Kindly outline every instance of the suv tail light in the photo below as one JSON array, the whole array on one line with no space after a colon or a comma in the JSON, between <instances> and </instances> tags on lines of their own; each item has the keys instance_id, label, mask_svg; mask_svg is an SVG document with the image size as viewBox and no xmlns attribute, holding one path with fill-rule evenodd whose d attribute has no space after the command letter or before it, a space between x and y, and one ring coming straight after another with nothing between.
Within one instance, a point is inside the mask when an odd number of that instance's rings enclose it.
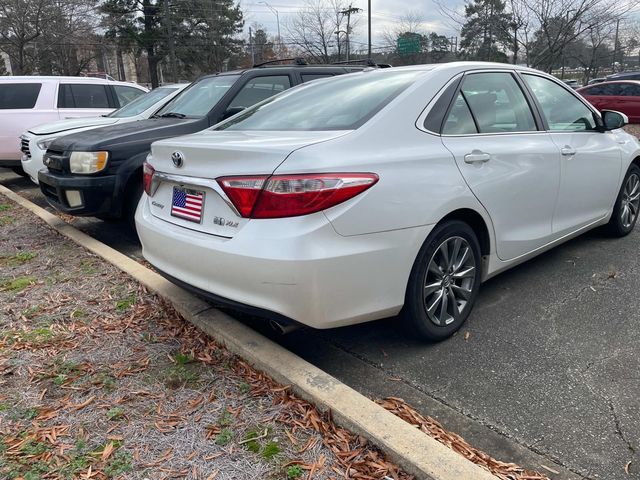
<instances>
[{"instance_id":1,"label":"suv tail light","mask_svg":"<svg viewBox=\"0 0 640 480\"><path fill-rule=\"evenodd\" d=\"M144 162L143 167L143 186L144 190L147 195L151 196L151 189L153 177L155 170L153 166L146 162Z\"/></svg>"},{"instance_id":2,"label":"suv tail light","mask_svg":"<svg viewBox=\"0 0 640 480\"><path fill-rule=\"evenodd\" d=\"M333 173L325 174L267 175L239 177L221 177L216 180L244 218L279 218L306 215L330 208L356 196L374 185L380 179L376 174L366 173Z\"/></svg>"}]
</instances>

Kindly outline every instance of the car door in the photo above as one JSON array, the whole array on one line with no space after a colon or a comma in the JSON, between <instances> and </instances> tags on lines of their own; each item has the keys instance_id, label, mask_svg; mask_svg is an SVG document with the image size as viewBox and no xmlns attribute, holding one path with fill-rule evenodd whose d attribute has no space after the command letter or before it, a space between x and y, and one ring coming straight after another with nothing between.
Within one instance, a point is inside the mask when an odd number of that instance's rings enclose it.
<instances>
[{"instance_id":1,"label":"car door","mask_svg":"<svg viewBox=\"0 0 640 480\"><path fill-rule=\"evenodd\" d=\"M561 84L548 78L527 73L522 75L539 105L549 134L561 153L560 187L557 205L553 221L553 229L555 236L560 237L597 221L608 215L617 196L620 171L622 164L619 146L613 133L598 131L599 117L583 100Z\"/></svg>"},{"instance_id":2,"label":"car door","mask_svg":"<svg viewBox=\"0 0 640 480\"><path fill-rule=\"evenodd\" d=\"M531 104L513 71L468 73L464 78L443 124L442 139L445 146L454 156L458 167L469 187L491 216L495 231L497 254L503 260L514 259L548 243L552 235L552 220L560 182L559 151L546 132L539 129Z\"/></svg>"},{"instance_id":3,"label":"car door","mask_svg":"<svg viewBox=\"0 0 640 480\"><path fill-rule=\"evenodd\" d=\"M99 83L60 83L58 93L58 101L57 105L62 119L92 116L97 116L109 113L114 109L115 105L110 101L110 97L107 85Z\"/></svg>"},{"instance_id":4,"label":"car door","mask_svg":"<svg viewBox=\"0 0 640 480\"><path fill-rule=\"evenodd\" d=\"M640 83L633 83L629 82L619 84L621 89L620 96L620 105L618 109L620 112L624 113L628 116L631 123L640 123Z\"/></svg>"}]
</instances>

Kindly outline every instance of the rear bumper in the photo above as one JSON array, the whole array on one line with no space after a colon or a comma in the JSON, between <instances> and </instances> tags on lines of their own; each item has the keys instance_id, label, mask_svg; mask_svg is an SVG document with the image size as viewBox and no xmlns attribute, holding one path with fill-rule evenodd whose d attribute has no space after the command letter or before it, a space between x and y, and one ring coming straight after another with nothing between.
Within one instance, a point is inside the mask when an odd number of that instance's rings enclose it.
<instances>
[{"instance_id":1,"label":"rear bumper","mask_svg":"<svg viewBox=\"0 0 640 480\"><path fill-rule=\"evenodd\" d=\"M136 214L136 225L145 258L165 275L224 305L241 310L254 309L259 316L275 318L282 317L316 328L331 328L383 318L397 314L403 305L407 280L416 254L431 227L424 227L348 237L338 235L322 213L287 219L251 220L231 239L193 231L156 218L151 214L147 197L143 195Z\"/></svg>"},{"instance_id":2,"label":"rear bumper","mask_svg":"<svg viewBox=\"0 0 640 480\"><path fill-rule=\"evenodd\" d=\"M21 161L19 160L1 160L0 158L0 167L8 168L21 166Z\"/></svg>"},{"instance_id":3,"label":"rear bumper","mask_svg":"<svg viewBox=\"0 0 640 480\"><path fill-rule=\"evenodd\" d=\"M112 215L112 200L116 185L116 176L83 177L79 176L68 176L56 174L46 169L38 170L38 181L42 192L45 196L49 204L58 210L71 215L83 216ZM70 192L79 192L81 202L80 206L71 206L68 200L68 194Z\"/></svg>"}]
</instances>

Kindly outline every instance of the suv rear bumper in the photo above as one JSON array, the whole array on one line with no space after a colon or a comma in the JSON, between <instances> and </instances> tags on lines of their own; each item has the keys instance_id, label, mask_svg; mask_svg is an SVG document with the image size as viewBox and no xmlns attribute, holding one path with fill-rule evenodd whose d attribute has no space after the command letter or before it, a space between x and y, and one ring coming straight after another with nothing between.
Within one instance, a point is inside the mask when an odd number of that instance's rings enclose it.
<instances>
[{"instance_id":1,"label":"suv rear bumper","mask_svg":"<svg viewBox=\"0 0 640 480\"><path fill-rule=\"evenodd\" d=\"M38 172L38 179L41 190L49 204L58 210L76 216L113 216L112 199L116 186L116 176L87 177L59 175L44 169ZM80 204L70 202L70 195L79 198Z\"/></svg>"},{"instance_id":2,"label":"suv rear bumper","mask_svg":"<svg viewBox=\"0 0 640 480\"><path fill-rule=\"evenodd\" d=\"M19 160L0 160L0 167L8 168L17 167L21 166L21 161Z\"/></svg>"}]
</instances>

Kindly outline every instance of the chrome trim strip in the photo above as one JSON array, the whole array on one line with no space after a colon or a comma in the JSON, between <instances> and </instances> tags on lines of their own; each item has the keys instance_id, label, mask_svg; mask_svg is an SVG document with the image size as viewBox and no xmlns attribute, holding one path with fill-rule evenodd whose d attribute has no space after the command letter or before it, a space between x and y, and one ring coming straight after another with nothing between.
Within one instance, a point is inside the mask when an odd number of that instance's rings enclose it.
<instances>
[{"instance_id":1,"label":"chrome trim strip","mask_svg":"<svg viewBox=\"0 0 640 480\"><path fill-rule=\"evenodd\" d=\"M242 218L242 216L235 206L228 197L224 191L215 180L179 175L165 173L157 171L153 174L150 191L150 197L154 196L160 184L164 181L176 183L182 186L197 186L207 188L213 190L229 207L237 216Z\"/></svg>"}]
</instances>

